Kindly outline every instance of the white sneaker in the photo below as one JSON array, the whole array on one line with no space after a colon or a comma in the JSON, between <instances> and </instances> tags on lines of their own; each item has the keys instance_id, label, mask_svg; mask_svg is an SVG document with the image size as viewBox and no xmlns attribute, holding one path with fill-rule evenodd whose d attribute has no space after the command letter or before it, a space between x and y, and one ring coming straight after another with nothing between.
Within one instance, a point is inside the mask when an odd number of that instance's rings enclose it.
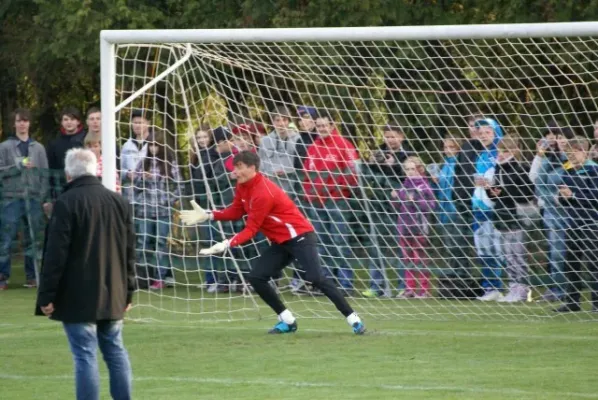
<instances>
[{"instance_id":1,"label":"white sneaker","mask_svg":"<svg viewBox=\"0 0 598 400\"><path fill-rule=\"evenodd\" d=\"M512 303L521 302L532 302L531 295L531 291L529 287L523 284L511 284L509 292L504 298L497 300L500 302Z\"/></svg>"},{"instance_id":2,"label":"white sneaker","mask_svg":"<svg viewBox=\"0 0 598 400\"><path fill-rule=\"evenodd\" d=\"M479 297L477 297L477 300L482 301L488 302L493 301L497 301L501 298L503 297L499 290L488 290L483 296Z\"/></svg>"},{"instance_id":3,"label":"white sneaker","mask_svg":"<svg viewBox=\"0 0 598 400\"><path fill-rule=\"evenodd\" d=\"M509 289L508 293L504 296L496 300L496 301L502 303L512 303L518 301L519 296L517 290L517 284L513 283L509 284Z\"/></svg>"},{"instance_id":4,"label":"white sneaker","mask_svg":"<svg viewBox=\"0 0 598 400\"><path fill-rule=\"evenodd\" d=\"M175 281L173 277L169 277L165 278L164 282L167 287L174 287L175 285Z\"/></svg>"},{"instance_id":5,"label":"white sneaker","mask_svg":"<svg viewBox=\"0 0 598 400\"><path fill-rule=\"evenodd\" d=\"M213 283L208 285L207 292L208 293L212 294L217 292L218 288L218 284L217 283Z\"/></svg>"}]
</instances>

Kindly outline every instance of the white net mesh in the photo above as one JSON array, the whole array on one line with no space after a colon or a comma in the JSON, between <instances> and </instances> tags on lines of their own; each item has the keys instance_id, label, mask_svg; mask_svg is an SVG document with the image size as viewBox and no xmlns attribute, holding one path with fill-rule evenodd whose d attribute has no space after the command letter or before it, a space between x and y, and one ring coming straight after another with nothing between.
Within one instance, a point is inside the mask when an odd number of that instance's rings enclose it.
<instances>
[{"instance_id":1,"label":"white net mesh","mask_svg":"<svg viewBox=\"0 0 598 400\"><path fill-rule=\"evenodd\" d=\"M238 232L245 222L208 224L183 230L175 215L193 199L206 208L222 208L231 202L234 190L231 157L240 150L255 150L261 155L264 173L283 187L314 224L320 240L323 265L349 297L359 314L381 318L465 318L522 320L555 317L553 300L562 299L585 310L567 317L592 319L592 288L596 288L595 179L578 179L578 169L568 167L565 156L576 157L566 144L570 128L578 135L590 135L596 105L598 45L594 38L541 39L294 43L193 44L191 57L117 114L117 136L121 147L120 168L124 193L133 200L138 226L138 271L141 287L136 302L136 317L161 319L220 320L255 318L265 305L245 287L243 277L268 243L263 236L222 256L199 257L196 252ZM120 45L116 48L117 104L129 97L185 55L186 44ZM287 305L302 317L338 317L328 300L302 280L302 273L292 263L275 282ZM143 110L148 132L167 145L153 149L130 139L147 131L135 110ZM566 185L585 201L553 201L561 185ZM559 143L549 134L544 156L535 159L537 144L549 130L559 135ZM323 107L331 113L329 119L315 118ZM480 114L473 130L468 129L468 118ZM225 144L223 126L231 131L230 145ZM281 113L280 105L289 110L288 118L276 117ZM589 256L590 263L576 262L580 255ZM521 152L520 161L507 160Z\"/></svg>"}]
</instances>

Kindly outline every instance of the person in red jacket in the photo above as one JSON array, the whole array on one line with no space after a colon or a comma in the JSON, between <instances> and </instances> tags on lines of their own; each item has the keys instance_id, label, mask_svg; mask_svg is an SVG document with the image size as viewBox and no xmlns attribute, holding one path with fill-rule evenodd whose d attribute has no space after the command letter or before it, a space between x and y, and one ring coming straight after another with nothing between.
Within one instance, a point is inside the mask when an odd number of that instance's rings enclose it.
<instances>
[{"instance_id":1,"label":"person in red jacket","mask_svg":"<svg viewBox=\"0 0 598 400\"><path fill-rule=\"evenodd\" d=\"M321 248L326 274L331 276L331 270L335 270L339 283L347 294L351 294L353 287L353 271L346 261L356 257L348 243L352 234L349 224L352 212L347 199L351 196L352 188L358 185L355 162L358 158L357 151L352 143L340 135L335 126L333 119L327 111L321 109L316 116L316 127L318 138L309 146L305 163L305 178L303 183L305 207L308 214L315 225L315 229L324 244Z\"/></svg>"},{"instance_id":2,"label":"person in red jacket","mask_svg":"<svg viewBox=\"0 0 598 400\"><path fill-rule=\"evenodd\" d=\"M209 220L226 221L239 220L247 214L247 221L244 229L232 237L199 252L202 256L220 253L249 241L259 232L263 233L272 243L253 264L248 280L259 295L276 313L279 321L269 332L274 334L296 332L297 322L291 311L287 309L268 281L295 259L306 273L306 279L323 292L346 318L354 333L362 335L365 331L365 326L332 281L323 275L317 248L317 238L312 225L283 190L259 172L260 159L254 152L242 151L234 157L234 166L237 179L237 185L233 202L230 206L222 210L205 210L191 200L192 209L180 212L181 221L186 225L195 225Z\"/></svg>"}]
</instances>

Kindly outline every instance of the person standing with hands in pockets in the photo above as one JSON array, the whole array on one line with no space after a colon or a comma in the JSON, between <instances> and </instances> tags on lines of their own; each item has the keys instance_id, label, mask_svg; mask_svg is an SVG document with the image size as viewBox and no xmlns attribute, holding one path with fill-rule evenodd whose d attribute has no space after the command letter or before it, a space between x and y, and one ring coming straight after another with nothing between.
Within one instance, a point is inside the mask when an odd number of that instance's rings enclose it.
<instances>
[{"instance_id":1,"label":"person standing with hands in pockets","mask_svg":"<svg viewBox=\"0 0 598 400\"><path fill-rule=\"evenodd\" d=\"M135 236L132 210L126 199L116 193L104 188L96 176L97 162L95 155L88 149L71 149L66 153L65 166L67 185L55 203L47 234L36 309L36 315L44 315L62 323L69 342L74 362L77 399L99 400L100 379L96 355L98 344L107 363L110 379L110 391L113 399L124 400L131 399L131 367L122 337L124 313L130 308L135 287Z\"/></svg>"}]
</instances>

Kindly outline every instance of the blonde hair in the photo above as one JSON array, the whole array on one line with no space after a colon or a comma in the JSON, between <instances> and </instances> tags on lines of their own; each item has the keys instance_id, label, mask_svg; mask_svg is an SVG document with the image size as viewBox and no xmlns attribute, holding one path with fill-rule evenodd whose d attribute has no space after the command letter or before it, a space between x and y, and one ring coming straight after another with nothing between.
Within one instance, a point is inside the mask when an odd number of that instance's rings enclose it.
<instances>
[{"instance_id":1,"label":"blonde hair","mask_svg":"<svg viewBox=\"0 0 598 400\"><path fill-rule=\"evenodd\" d=\"M505 135L498 144L497 148L500 150L506 150L513 155L514 159L520 159L521 157L520 141L518 137L515 137L511 135Z\"/></svg>"},{"instance_id":2,"label":"blonde hair","mask_svg":"<svg viewBox=\"0 0 598 400\"><path fill-rule=\"evenodd\" d=\"M462 146L463 140L462 138L450 135L444 137L444 141L450 141L454 143L458 148L460 150Z\"/></svg>"},{"instance_id":3,"label":"blonde hair","mask_svg":"<svg viewBox=\"0 0 598 400\"><path fill-rule=\"evenodd\" d=\"M416 156L410 156L405 159L403 163L402 162L403 167L408 163L410 162L414 164L419 173L423 176L426 172L425 168L425 164L422 160L422 159Z\"/></svg>"},{"instance_id":4,"label":"blonde hair","mask_svg":"<svg viewBox=\"0 0 598 400\"><path fill-rule=\"evenodd\" d=\"M99 144L101 144L101 135L97 133L88 132L84 139L84 146L86 147L90 145Z\"/></svg>"}]
</instances>

